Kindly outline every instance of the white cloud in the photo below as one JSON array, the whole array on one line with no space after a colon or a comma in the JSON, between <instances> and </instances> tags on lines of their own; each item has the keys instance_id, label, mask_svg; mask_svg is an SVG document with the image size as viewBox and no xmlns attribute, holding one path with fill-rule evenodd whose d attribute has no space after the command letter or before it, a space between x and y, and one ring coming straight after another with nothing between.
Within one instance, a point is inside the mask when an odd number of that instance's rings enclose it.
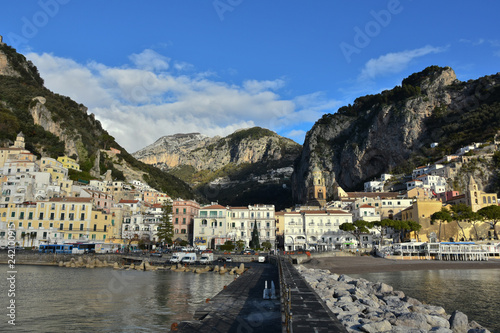
<instances>
[{"instance_id":1,"label":"white cloud","mask_svg":"<svg viewBox=\"0 0 500 333\"><path fill-rule=\"evenodd\" d=\"M133 64L138 68L150 71L158 71L167 70L169 67L169 63L170 59L150 49L147 49L142 52L138 54L133 54L129 57Z\"/></svg>"},{"instance_id":2,"label":"white cloud","mask_svg":"<svg viewBox=\"0 0 500 333\"><path fill-rule=\"evenodd\" d=\"M447 48L429 46L429 45L422 48L393 53L388 53L377 58L371 59L367 62L361 72L359 79L362 80L373 79L378 76L399 73L405 69L413 59L434 53L444 52Z\"/></svg>"},{"instance_id":3,"label":"white cloud","mask_svg":"<svg viewBox=\"0 0 500 333\"><path fill-rule=\"evenodd\" d=\"M215 80L216 75L212 72L196 72L180 75L177 69L195 68L188 64L175 68L180 62L174 62L172 68L168 66L169 59L151 50L130 56L132 63L117 67L111 67L95 62L84 64L49 54L41 54L31 53L27 55L38 68L48 88L60 94L68 96L89 108L89 113L93 113L103 126L118 142L130 152L134 152L152 143L162 136L178 133L199 132L210 136L227 135L238 129L259 126L300 137L305 123L312 123L318 119L326 112L333 112L332 107L339 106L337 102L329 100L320 92L288 99L283 98L276 92L286 84L282 79L260 81L254 80L246 80L240 85L227 83ZM146 63L146 59L150 60L150 66Z\"/></svg>"}]
</instances>

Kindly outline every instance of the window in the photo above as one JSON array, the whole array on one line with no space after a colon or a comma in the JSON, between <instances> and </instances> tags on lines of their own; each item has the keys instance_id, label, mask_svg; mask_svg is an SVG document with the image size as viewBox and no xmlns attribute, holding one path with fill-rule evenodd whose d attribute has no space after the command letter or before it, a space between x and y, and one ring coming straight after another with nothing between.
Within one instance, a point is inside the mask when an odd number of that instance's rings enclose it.
<instances>
[{"instance_id":1,"label":"window","mask_svg":"<svg viewBox=\"0 0 500 333\"><path fill-rule=\"evenodd\" d=\"M19 228L22 228L23 224L22 222L19 222Z\"/></svg>"},{"instance_id":2,"label":"window","mask_svg":"<svg viewBox=\"0 0 500 333\"><path fill-rule=\"evenodd\" d=\"M186 234L186 229L181 229L181 234Z\"/></svg>"},{"instance_id":3,"label":"window","mask_svg":"<svg viewBox=\"0 0 500 333\"><path fill-rule=\"evenodd\" d=\"M175 224L178 224L178 218L175 218Z\"/></svg>"},{"instance_id":4,"label":"window","mask_svg":"<svg viewBox=\"0 0 500 333\"><path fill-rule=\"evenodd\" d=\"M55 208L55 203L52 203L51 206L51 210L54 210Z\"/></svg>"},{"instance_id":5,"label":"window","mask_svg":"<svg viewBox=\"0 0 500 333\"><path fill-rule=\"evenodd\" d=\"M241 228L244 228L244 222L241 223Z\"/></svg>"},{"instance_id":6,"label":"window","mask_svg":"<svg viewBox=\"0 0 500 333\"><path fill-rule=\"evenodd\" d=\"M96 240L96 234L92 234L92 240Z\"/></svg>"},{"instance_id":7,"label":"window","mask_svg":"<svg viewBox=\"0 0 500 333\"><path fill-rule=\"evenodd\" d=\"M80 218L81 220L85 220L85 213L81 213L81 217Z\"/></svg>"},{"instance_id":8,"label":"window","mask_svg":"<svg viewBox=\"0 0 500 333\"><path fill-rule=\"evenodd\" d=\"M39 219L42 220L43 220L43 216L44 214L42 211L39 215Z\"/></svg>"},{"instance_id":9,"label":"window","mask_svg":"<svg viewBox=\"0 0 500 333\"><path fill-rule=\"evenodd\" d=\"M186 208L183 209L183 214L186 214Z\"/></svg>"},{"instance_id":10,"label":"window","mask_svg":"<svg viewBox=\"0 0 500 333\"><path fill-rule=\"evenodd\" d=\"M71 206L71 210L75 210L75 206L73 203Z\"/></svg>"},{"instance_id":11,"label":"window","mask_svg":"<svg viewBox=\"0 0 500 333\"><path fill-rule=\"evenodd\" d=\"M97 231L97 226L95 223L93 226L93 231Z\"/></svg>"},{"instance_id":12,"label":"window","mask_svg":"<svg viewBox=\"0 0 500 333\"><path fill-rule=\"evenodd\" d=\"M84 224L80 224L80 229L78 230L83 231L84 229Z\"/></svg>"},{"instance_id":13,"label":"window","mask_svg":"<svg viewBox=\"0 0 500 333\"><path fill-rule=\"evenodd\" d=\"M64 223L60 223L60 225L59 230L63 230L64 225L62 224Z\"/></svg>"},{"instance_id":14,"label":"window","mask_svg":"<svg viewBox=\"0 0 500 333\"><path fill-rule=\"evenodd\" d=\"M68 234L68 239L72 239L72 234L70 234L72 233Z\"/></svg>"},{"instance_id":15,"label":"window","mask_svg":"<svg viewBox=\"0 0 500 333\"><path fill-rule=\"evenodd\" d=\"M11 217L15 217L15 212L12 212L11 215Z\"/></svg>"},{"instance_id":16,"label":"window","mask_svg":"<svg viewBox=\"0 0 500 333\"><path fill-rule=\"evenodd\" d=\"M65 217L65 213L61 213L60 218L60 220L64 220Z\"/></svg>"},{"instance_id":17,"label":"window","mask_svg":"<svg viewBox=\"0 0 500 333\"><path fill-rule=\"evenodd\" d=\"M73 230L72 227L73 229L73 224L69 224L69 230Z\"/></svg>"},{"instance_id":18,"label":"window","mask_svg":"<svg viewBox=\"0 0 500 333\"><path fill-rule=\"evenodd\" d=\"M53 228L53 223L50 223L49 226L49 228Z\"/></svg>"},{"instance_id":19,"label":"window","mask_svg":"<svg viewBox=\"0 0 500 333\"><path fill-rule=\"evenodd\" d=\"M54 220L54 213L50 213L50 220Z\"/></svg>"},{"instance_id":20,"label":"window","mask_svg":"<svg viewBox=\"0 0 500 333\"><path fill-rule=\"evenodd\" d=\"M183 220L182 224L184 224L185 226L186 222L186 218L183 218Z\"/></svg>"},{"instance_id":21,"label":"window","mask_svg":"<svg viewBox=\"0 0 500 333\"><path fill-rule=\"evenodd\" d=\"M42 228L43 226L42 222L41 221L38 225L38 228Z\"/></svg>"},{"instance_id":22,"label":"window","mask_svg":"<svg viewBox=\"0 0 500 333\"><path fill-rule=\"evenodd\" d=\"M69 220L72 220L70 221L74 220L74 213L69 213Z\"/></svg>"},{"instance_id":23,"label":"window","mask_svg":"<svg viewBox=\"0 0 500 333\"><path fill-rule=\"evenodd\" d=\"M106 232L107 230L107 225L104 225L104 227L103 231Z\"/></svg>"},{"instance_id":24,"label":"window","mask_svg":"<svg viewBox=\"0 0 500 333\"><path fill-rule=\"evenodd\" d=\"M24 212L20 212L19 220L20 219L24 219Z\"/></svg>"}]
</instances>

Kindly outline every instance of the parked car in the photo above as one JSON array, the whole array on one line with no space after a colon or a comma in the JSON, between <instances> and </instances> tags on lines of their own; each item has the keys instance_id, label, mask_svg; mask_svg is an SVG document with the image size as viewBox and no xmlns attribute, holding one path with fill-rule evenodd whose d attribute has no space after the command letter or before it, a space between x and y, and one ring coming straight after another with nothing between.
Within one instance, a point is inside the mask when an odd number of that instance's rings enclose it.
<instances>
[{"instance_id":1,"label":"parked car","mask_svg":"<svg viewBox=\"0 0 500 333\"><path fill-rule=\"evenodd\" d=\"M160 252L153 252L149 254L151 255L149 256L162 257L162 253Z\"/></svg>"},{"instance_id":2,"label":"parked car","mask_svg":"<svg viewBox=\"0 0 500 333\"><path fill-rule=\"evenodd\" d=\"M232 262L232 258L230 257L226 257L225 260L225 262Z\"/></svg>"}]
</instances>

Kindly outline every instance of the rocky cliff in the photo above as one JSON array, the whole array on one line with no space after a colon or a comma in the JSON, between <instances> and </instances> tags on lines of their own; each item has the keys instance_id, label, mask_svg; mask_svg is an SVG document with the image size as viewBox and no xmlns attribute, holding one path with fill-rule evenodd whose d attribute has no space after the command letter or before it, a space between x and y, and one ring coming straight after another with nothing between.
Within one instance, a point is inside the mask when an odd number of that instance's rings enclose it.
<instances>
[{"instance_id":1,"label":"rocky cliff","mask_svg":"<svg viewBox=\"0 0 500 333\"><path fill-rule=\"evenodd\" d=\"M209 137L196 133L171 135L163 137L132 155L142 162L154 165L164 170L168 170L196 188L206 196L223 204L234 205L245 205L255 203L273 202L280 208L292 205L290 184L293 162L300 155L301 146L290 139L284 138L269 130L258 127L240 130L226 137Z\"/></svg>"},{"instance_id":2,"label":"rocky cliff","mask_svg":"<svg viewBox=\"0 0 500 333\"><path fill-rule=\"evenodd\" d=\"M132 154L136 158L144 163L156 165L169 169L181 166L192 166L196 171L207 170L217 171L230 163L237 165L245 163L255 163L272 160L277 161L287 160L289 164L297 157L300 150L300 145L271 131L257 127L238 131L226 137L208 137L198 133L178 134L162 137L152 144Z\"/></svg>"},{"instance_id":3,"label":"rocky cliff","mask_svg":"<svg viewBox=\"0 0 500 333\"><path fill-rule=\"evenodd\" d=\"M356 99L354 104L340 108L337 113L324 115L307 134L301 155L294 167L293 179L294 199L300 202L305 201L305 188L310 181L312 168L316 165L323 169L329 197L333 197L333 189L337 184L346 190L361 190L364 182L383 173L396 172L407 172L421 163L426 163L445 154L453 153L460 145L483 140L490 140L499 129L499 120L500 78L499 74L465 82L458 81L452 68L432 66L403 80L402 85L376 95L369 95ZM439 143L439 148L430 151L429 145L434 142Z\"/></svg>"},{"instance_id":4,"label":"rocky cliff","mask_svg":"<svg viewBox=\"0 0 500 333\"><path fill-rule=\"evenodd\" d=\"M66 155L75 158L80 165L82 172L70 176L81 180L98 179L106 172L110 173L113 179L130 181L135 180L143 181L160 191L165 192L174 197L195 198L195 194L188 185L177 178L149 165L139 162L129 154L102 128L101 124L92 114L88 114L85 106L47 89L35 66L21 54L11 47L0 42L0 145L7 145L15 139L17 133L23 132L25 136L26 148L39 156L56 157ZM115 150L109 151L112 146Z\"/></svg>"}]
</instances>

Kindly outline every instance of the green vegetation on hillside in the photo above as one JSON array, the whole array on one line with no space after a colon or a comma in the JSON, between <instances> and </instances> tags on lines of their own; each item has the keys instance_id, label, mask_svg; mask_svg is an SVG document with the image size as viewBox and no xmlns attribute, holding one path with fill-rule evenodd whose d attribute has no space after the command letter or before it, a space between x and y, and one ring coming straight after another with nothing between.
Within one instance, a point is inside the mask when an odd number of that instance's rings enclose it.
<instances>
[{"instance_id":1,"label":"green vegetation on hillside","mask_svg":"<svg viewBox=\"0 0 500 333\"><path fill-rule=\"evenodd\" d=\"M190 199L194 198L195 194L187 184L175 177L152 166L139 162L129 154L103 129L100 123L92 115L88 115L86 107L77 103L69 98L52 92L43 86L43 80L39 76L37 68L22 55L17 53L16 50L6 45L0 45L0 51L6 54L8 62L22 77L0 75L0 142L14 141L18 132L22 131L25 136L26 149L39 156L48 156L54 158L65 155L65 144L57 136L34 124L30 109L36 106L40 102L32 99L39 96L45 98L45 106L50 113L51 120L60 126L66 136L75 142L78 156L72 156L79 159L82 172L70 172L70 178L74 180L91 180L90 171L93 166L98 150L113 147L121 151L118 158L135 168L146 173L143 180L156 189L167 193L174 198L179 197ZM101 171L112 170L112 178L121 180L125 178L122 172L116 168L108 157L104 154L100 161Z\"/></svg>"}]
</instances>

